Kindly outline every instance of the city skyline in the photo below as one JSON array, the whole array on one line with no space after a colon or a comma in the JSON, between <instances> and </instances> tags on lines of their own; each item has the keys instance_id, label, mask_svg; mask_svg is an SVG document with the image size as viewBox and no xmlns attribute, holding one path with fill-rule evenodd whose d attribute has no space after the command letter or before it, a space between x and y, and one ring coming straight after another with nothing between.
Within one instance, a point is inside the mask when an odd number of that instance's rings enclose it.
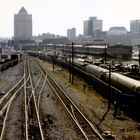
<instances>
[{"instance_id":1,"label":"city skyline","mask_svg":"<svg viewBox=\"0 0 140 140\"><path fill-rule=\"evenodd\" d=\"M0 25L0 37L11 37L15 34L13 28L14 24L13 17L16 12L17 14L19 10L23 5L27 11L33 16L33 35L36 35L49 32L52 33L66 36L67 34L67 29L69 29L75 27L76 29L77 35L79 34L83 34L83 24L84 20L86 20L91 16L95 16L99 19L103 20L103 31L107 31L110 27L117 26L123 26L127 28L127 30L130 30L130 20L140 19L139 11L139 7L140 3L138 0L122 0L124 1L118 0L117 1L111 0L74 0L68 1L70 0L58 0L60 1L52 0L35 0L37 1L29 0L12 0L12 2L9 0L1 0L0 3L0 16L1 20Z\"/></svg>"}]
</instances>

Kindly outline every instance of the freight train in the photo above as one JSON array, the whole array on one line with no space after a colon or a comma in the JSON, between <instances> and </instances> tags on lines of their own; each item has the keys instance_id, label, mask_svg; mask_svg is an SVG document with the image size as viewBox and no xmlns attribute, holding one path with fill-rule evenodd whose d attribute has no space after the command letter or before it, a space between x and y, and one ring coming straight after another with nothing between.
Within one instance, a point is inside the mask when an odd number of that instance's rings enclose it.
<instances>
[{"instance_id":1,"label":"freight train","mask_svg":"<svg viewBox=\"0 0 140 140\"><path fill-rule=\"evenodd\" d=\"M85 78L88 83L93 86L94 89L104 97L108 99L115 106L125 112L134 119L140 121L140 114L139 110L140 102L140 81L134 79L123 75L116 72L110 72L110 71L106 69L95 65L82 62L79 62L75 60L74 63L74 67L77 67L78 69L77 73L80 74L80 71L84 71L85 75Z\"/></svg>"},{"instance_id":2,"label":"freight train","mask_svg":"<svg viewBox=\"0 0 140 140\"><path fill-rule=\"evenodd\" d=\"M74 59L73 63L73 67L72 64L70 63L70 59L66 59L62 58L61 60L58 56L59 59L55 60L57 61L55 62L68 69L72 66L73 70L71 69L73 71L72 73L81 77L99 93L104 97L114 104L115 103L117 103L117 106L126 112L138 119L139 119L138 116L140 117L139 107L140 105L140 81L133 79L123 75L116 72L111 72L111 75L109 71L109 70L93 64L88 63L83 61L79 61L76 59ZM31 54L30 55L38 57L44 60L44 59L52 62L52 56L46 55L45 53L41 52L34 52L32 51L27 53Z\"/></svg>"},{"instance_id":3,"label":"freight train","mask_svg":"<svg viewBox=\"0 0 140 140\"><path fill-rule=\"evenodd\" d=\"M14 53L16 54L12 54L10 59L6 58L8 59L2 59L0 62L0 71L6 70L7 69L17 64L21 61L21 55L22 57L21 53Z\"/></svg>"},{"instance_id":4,"label":"freight train","mask_svg":"<svg viewBox=\"0 0 140 140\"><path fill-rule=\"evenodd\" d=\"M111 72L111 85L118 89L127 94L133 94L135 92L139 94L140 94L140 81L138 81L129 77L123 75L115 72ZM74 66L79 68L80 70L84 70L83 71L88 73L89 74L90 74L103 81L106 83L110 82L109 81L109 70L93 64L91 64L84 62L76 60L74 60ZM29 54L40 57L42 59L46 59L48 56L42 52L30 52ZM63 63L65 62L63 61L62 61Z\"/></svg>"},{"instance_id":5,"label":"freight train","mask_svg":"<svg viewBox=\"0 0 140 140\"><path fill-rule=\"evenodd\" d=\"M110 81L111 79L111 85L112 85L125 93L133 95L135 93L136 95L136 93L140 94L140 81L136 80L131 78L115 72L111 72ZM106 69L99 66L98 66L91 64L79 62L75 60L74 63L75 66L79 68L84 70L86 72L92 75L93 75L103 81L107 83L109 83L109 70Z\"/></svg>"}]
</instances>

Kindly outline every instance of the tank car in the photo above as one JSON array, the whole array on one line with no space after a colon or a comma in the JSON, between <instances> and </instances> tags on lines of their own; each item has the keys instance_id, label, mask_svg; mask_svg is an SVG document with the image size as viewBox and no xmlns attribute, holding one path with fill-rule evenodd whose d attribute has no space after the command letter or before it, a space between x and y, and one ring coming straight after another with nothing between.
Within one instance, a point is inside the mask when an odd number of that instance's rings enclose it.
<instances>
[{"instance_id":1,"label":"tank car","mask_svg":"<svg viewBox=\"0 0 140 140\"><path fill-rule=\"evenodd\" d=\"M79 68L85 70L85 68L84 67L89 64L81 60L77 59L78 60L74 60L74 65Z\"/></svg>"},{"instance_id":2,"label":"tank car","mask_svg":"<svg viewBox=\"0 0 140 140\"><path fill-rule=\"evenodd\" d=\"M140 93L140 81L136 80L131 78L115 72L111 72L111 82L112 86L113 86L119 89L125 93L130 94L134 94L134 92L136 93ZM88 64L84 66L84 70L88 73L93 75L97 78L98 78L103 81L107 83L109 82L109 70L106 69L95 65L89 64ZM83 67L83 65L81 64L82 66L80 67Z\"/></svg>"},{"instance_id":3,"label":"tank car","mask_svg":"<svg viewBox=\"0 0 140 140\"><path fill-rule=\"evenodd\" d=\"M125 76L115 72L112 72L111 75L111 82L113 86L120 89L126 93L131 94L133 94L133 91L139 93L140 93L140 81L138 81L129 77ZM108 82L109 80L109 73L107 73L103 75L102 78L103 81Z\"/></svg>"},{"instance_id":4,"label":"tank car","mask_svg":"<svg viewBox=\"0 0 140 140\"><path fill-rule=\"evenodd\" d=\"M89 64L85 66L85 70L86 72L91 74L95 76L97 78L101 79L102 75L107 74L105 73L109 73L109 70L106 69L95 65Z\"/></svg>"}]
</instances>

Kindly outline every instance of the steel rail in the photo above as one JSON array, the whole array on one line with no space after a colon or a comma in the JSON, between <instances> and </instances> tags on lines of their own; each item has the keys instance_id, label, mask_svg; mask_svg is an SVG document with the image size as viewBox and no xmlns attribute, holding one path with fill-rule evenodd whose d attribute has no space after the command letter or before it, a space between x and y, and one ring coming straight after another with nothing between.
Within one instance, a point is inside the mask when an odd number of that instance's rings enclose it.
<instances>
[{"instance_id":1,"label":"steel rail","mask_svg":"<svg viewBox=\"0 0 140 140\"><path fill-rule=\"evenodd\" d=\"M23 80L25 75L23 75L23 77L14 85L15 86L11 88L0 100L0 105L6 97L16 88L17 88L17 87Z\"/></svg>"},{"instance_id":2,"label":"steel rail","mask_svg":"<svg viewBox=\"0 0 140 140\"><path fill-rule=\"evenodd\" d=\"M39 110L40 99L41 97L41 94L46 83L46 77L45 79L42 86L40 91L38 95L37 106Z\"/></svg>"},{"instance_id":3,"label":"steel rail","mask_svg":"<svg viewBox=\"0 0 140 140\"><path fill-rule=\"evenodd\" d=\"M71 112L68 108L67 106L59 95L58 93L54 87L48 79L47 81L51 87L52 89L55 93L59 99L60 101L63 105L73 120L77 126L80 130L86 140L89 140L86 134L78 122L76 118Z\"/></svg>"},{"instance_id":4,"label":"steel rail","mask_svg":"<svg viewBox=\"0 0 140 140\"><path fill-rule=\"evenodd\" d=\"M28 131L28 113L27 100L26 101L27 97L27 82L24 86L24 104L25 118L25 139L28 140L28 134L29 136ZM27 65L27 59L25 59L24 72L25 74L24 81L26 81L26 76L27 78L28 74L26 71Z\"/></svg>"},{"instance_id":5,"label":"steel rail","mask_svg":"<svg viewBox=\"0 0 140 140\"><path fill-rule=\"evenodd\" d=\"M42 73L39 79L34 88L35 91L37 87L38 86L40 81L41 81L42 75Z\"/></svg>"},{"instance_id":6,"label":"steel rail","mask_svg":"<svg viewBox=\"0 0 140 140\"><path fill-rule=\"evenodd\" d=\"M13 101L13 100L18 92L19 92L24 85L26 83L24 83L20 86L19 90L18 88L17 90L7 102L0 111L0 116L2 117L8 106L11 101Z\"/></svg>"},{"instance_id":7,"label":"steel rail","mask_svg":"<svg viewBox=\"0 0 140 140\"><path fill-rule=\"evenodd\" d=\"M24 74L20 81L17 82L15 86L11 89L9 90L11 91L9 91L1 98L0 103L0 117L2 117L8 106L9 102L13 100L13 98L16 94L19 88L20 89L24 84L25 83L22 84L23 80L25 76L25 74ZM12 93L15 89L16 90L15 93L12 94ZM22 85L20 85L21 83ZM16 89L17 87L18 89Z\"/></svg>"},{"instance_id":8,"label":"steel rail","mask_svg":"<svg viewBox=\"0 0 140 140\"><path fill-rule=\"evenodd\" d=\"M45 79L42 86L40 91L39 92L37 100L38 98L37 102L37 106L39 110L40 98L41 92L42 92L46 82L46 77ZM35 60L33 61L37 64L36 65L41 73L41 75L44 75L44 72L43 74L40 68L36 62ZM34 87L34 89L35 89L35 88Z\"/></svg>"},{"instance_id":9,"label":"steel rail","mask_svg":"<svg viewBox=\"0 0 140 140\"><path fill-rule=\"evenodd\" d=\"M16 96L19 92L21 90L26 82L25 80L25 83L24 82L21 86L10 99L8 103L6 104L7 108L7 111L5 107L3 108L5 109L1 110L2 112L0 113L4 113L6 111L6 116L5 114L3 125L1 134L0 139L1 140L3 139L5 129L6 125L7 115L8 117L9 110L11 106L11 104L15 98ZM28 77L27 81L29 79Z\"/></svg>"},{"instance_id":10,"label":"steel rail","mask_svg":"<svg viewBox=\"0 0 140 140\"><path fill-rule=\"evenodd\" d=\"M44 75L46 78L46 73L48 76L47 77L49 77L53 82L61 91L70 102L72 105L84 119L87 123L92 129L99 139L104 140L104 139L98 131L93 125L85 116L84 114L83 116L83 114L80 110L71 99L65 92L56 82L52 76L48 73L42 64L38 61L36 60L38 59L35 59L38 64L39 64L41 68L41 70L42 68L45 73ZM84 136L86 135L87 136L84 138L88 139L86 138L88 136L84 133L82 132L84 131L81 131ZM52 87L55 92L56 93L57 93L56 89L54 89L53 85ZM71 115L74 120L75 120L75 117L72 115ZM49 83L52 85L52 84L50 81ZM61 97L57 94L59 98ZM76 118L76 122L77 124L77 120ZM79 126L79 121L78 124ZM70 114L72 114L71 112ZM81 129L80 127L79 129Z\"/></svg>"},{"instance_id":11,"label":"steel rail","mask_svg":"<svg viewBox=\"0 0 140 140\"><path fill-rule=\"evenodd\" d=\"M35 91L38 85L41 80L42 76L42 73L41 76L40 76L38 81L34 87L34 89ZM32 97L32 93L31 95L30 93L28 103L28 105Z\"/></svg>"},{"instance_id":12,"label":"steel rail","mask_svg":"<svg viewBox=\"0 0 140 140\"><path fill-rule=\"evenodd\" d=\"M34 102L35 109L37 117L38 124L40 132L41 138L43 140L44 140L44 138L41 124L40 119L39 113L37 112L39 112L37 106L37 104L35 96L35 91L33 87L33 82L32 81L30 67L28 62L28 64L29 76L31 85L32 93L33 98Z\"/></svg>"},{"instance_id":13,"label":"steel rail","mask_svg":"<svg viewBox=\"0 0 140 140\"><path fill-rule=\"evenodd\" d=\"M66 110L73 120L77 126L80 130L86 140L89 140L86 134L78 122L76 118L70 111L62 99L59 95L58 93L49 80L46 78L48 83L57 96L60 101L63 105ZM41 69L42 73L43 73L43 72ZM45 74L44 75L45 77Z\"/></svg>"},{"instance_id":14,"label":"steel rail","mask_svg":"<svg viewBox=\"0 0 140 140\"><path fill-rule=\"evenodd\" d=\"M6 93L4 95L1 99L0 97L0 105L1 103L9 94L10 93L19 85L17 84L20 84L24 78L25 75L23 73L23 75L19 81Z\"/></svg>"}]
</instances>

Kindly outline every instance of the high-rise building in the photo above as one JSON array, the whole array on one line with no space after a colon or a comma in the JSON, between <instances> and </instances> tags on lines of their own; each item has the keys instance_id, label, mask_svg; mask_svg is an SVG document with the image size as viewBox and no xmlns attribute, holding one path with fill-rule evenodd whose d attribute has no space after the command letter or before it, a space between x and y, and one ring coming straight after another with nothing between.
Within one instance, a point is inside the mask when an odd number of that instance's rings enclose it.
<instances>
[{"instance_id":1,"label":"high-rise building","mask_svg":"<svg viewBox=\"0 0 140 140\"><path fill-rule=\"evenodd\" d=\"M68 40L75 40L76 38L76 28L71 28L73 29L67 29L67 34Z\"/></svg>"},{"instance_id":2,"label":"high-rise building","mask_svg":"<svg viewBox=\"0 0 140 140\"><path fill-rule=\"evenodd\" d=\"M130 23L130 32L135 33L140 33L140 20L131 20Z\"/></svg>"},{"instance_id":3,"label":"high-rise building","mask_svg":"<svg viewBox=\"0 0 140 140\"><path fill-rule=\"evenodd\" d=\"M100 30L98 31L102 31L102 20L98 20L97 17L89 17L89 20L85 20L84 23L84 36L92 36L94 32L95 31Z\"/></svg>"},{"instance_id":4,"label":"high-rise building","mask_svg":"<svg viewBox=\"0 0 140 140\"><path fill-rule=\"evenodd\" d=\"M32 15L27 13L26 9L23 7L22 7L19 12L18 14L14 14L14 41L15 45L17 45L21 43L21 44L25 44L31 41L32 39Z\"/></svg>"}]
</instances>

